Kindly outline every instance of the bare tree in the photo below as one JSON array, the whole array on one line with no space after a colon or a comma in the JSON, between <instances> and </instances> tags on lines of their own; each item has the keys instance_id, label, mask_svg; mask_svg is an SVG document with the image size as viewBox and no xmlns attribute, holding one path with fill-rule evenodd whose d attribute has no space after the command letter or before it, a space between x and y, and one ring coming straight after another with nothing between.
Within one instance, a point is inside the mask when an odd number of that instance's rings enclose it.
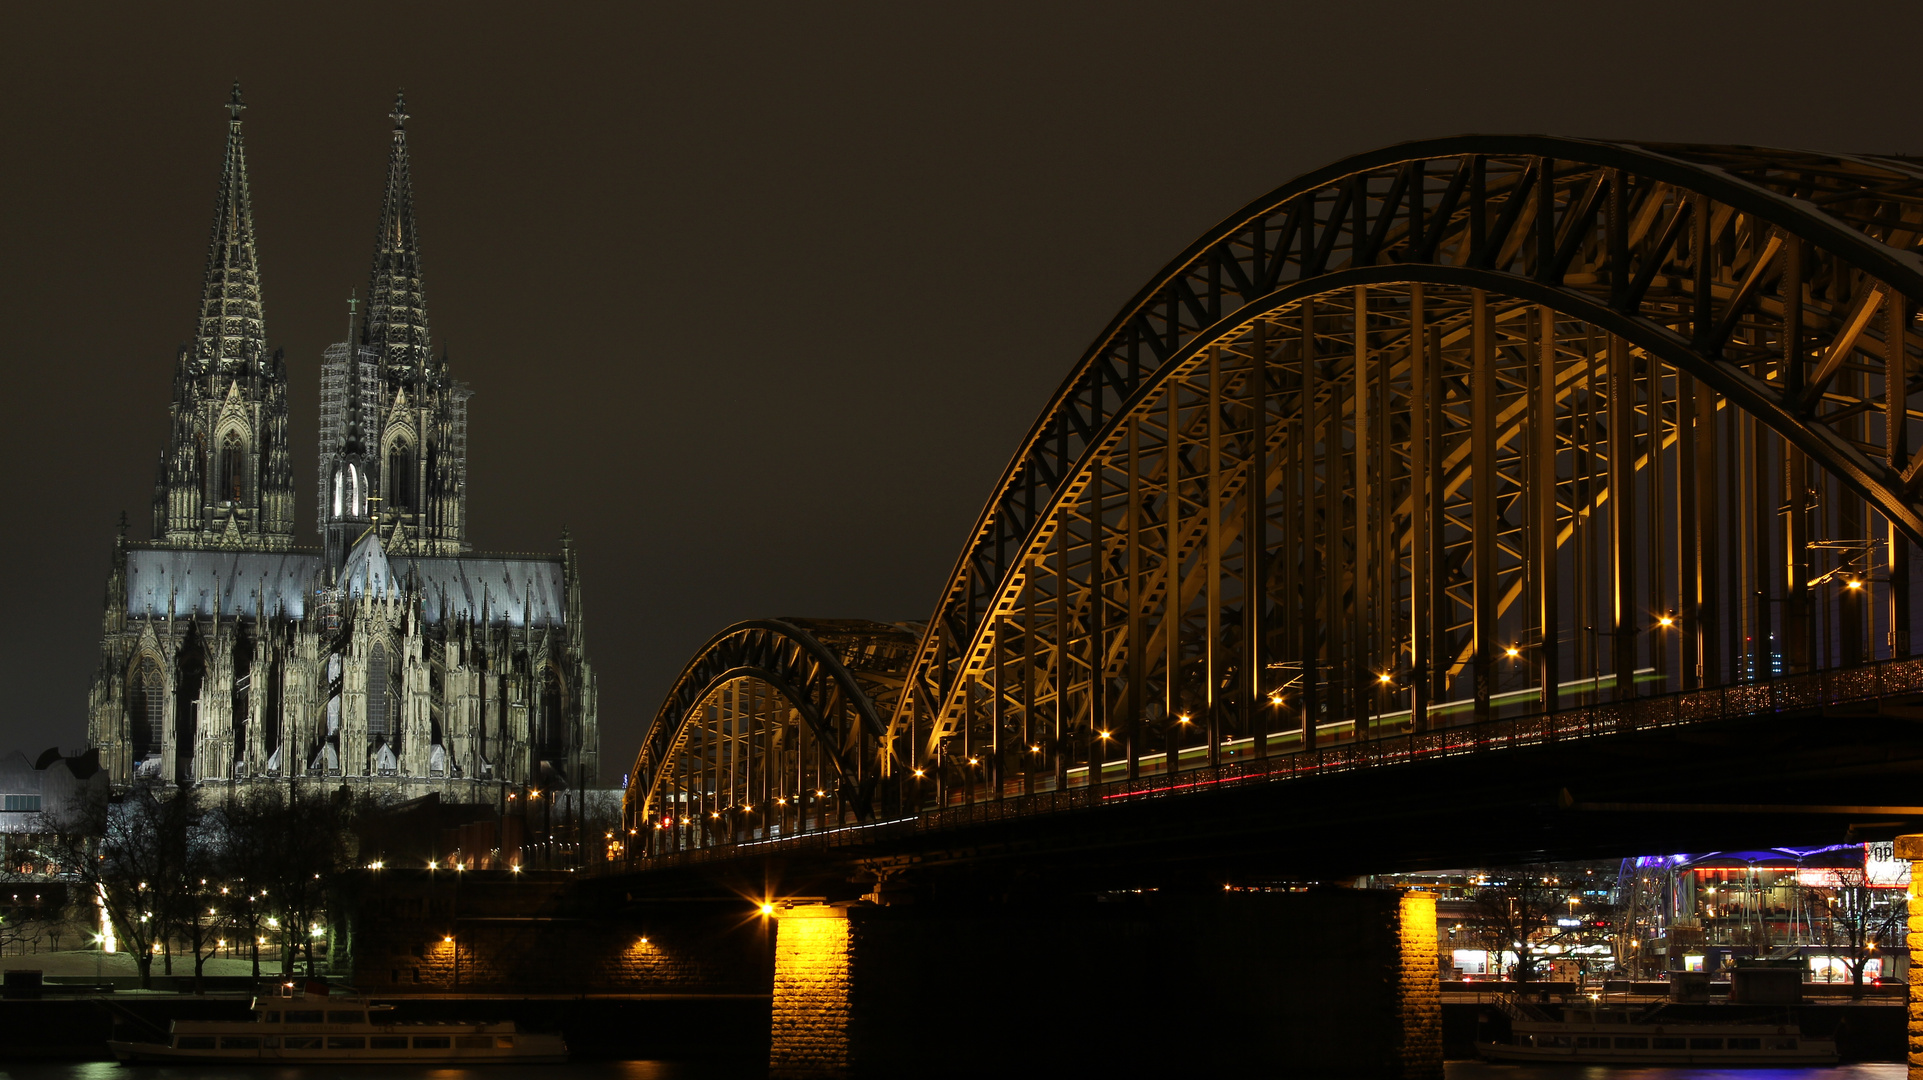
<instances>
[{"instance_id":1,"label":"bare tree","mask_svg":"<svg viewBox=\"0 0 1923 1080\"><path fill-rule=\"evenodd\" d=\"M1512 977L1520 984L1531 980L1540 961L1537 957L1544 932L1553 926L1555 917L1562 912L1570 887L1562 884L1556 866L1529 866L1489 872L1489 878L1472 898L1473 907L1465 923L1495 957L1511 951L1518 957Z\"/></svg>"},{"instance_id":2,"label":"bare tree","mask_svg":"<svg viewBox=\"0 0 1923 1080\"><path fill-rule=\"evenodd\" d=\"M1850 976L1853 997L1861 997L1867 963L1898 943L1907 919L1907 898L1898 890L1868 888L1859 874L1839 870L1837 886L1805 890L1809 922L1816 938L1841 959Z\"/></svg>"},{"instance_id":3,"label":"bare tree","mask_svg":"<svg viewBox=\"0 0 1923 1080\"><path fill-rule=\"evenodd\" d=\"M296 952L302 955L308 976L314 974L313 931L326 910L328 898L349 866L352 847L351 823L357 808L344 792L325 794L275 787L258 789L232 800L223 809L231 878L245 888L229 893L231 910L245 923L256 944L265 936L263 930L276 930L285 973L292 970Z\"/></svg>"},{"instance_id":4,"label":"bare tree","mask_svg":"<svg viewBox=\"0 0 1923 1080\"><path fill-rule=\"evenodd\" d=\"M56 948L68 907L68 887L64 883L8 867L0 871L0 954L12 949L24 951L27 945L51 938Z\"/></svg>"},{"instance_id":5,"label":"bare tree","mask_svg":"<svg viewBox=\"0 0 1923 1080\"><path fill-rule=\"evenodd\" d=\"M181 880L191 844L189 838L198 826L200 806L193 789L169 790L140 784L126 791L120 800L54 824L47 855L101 903L121 944L133 955L143 988L151 988L153 956L162 950L171 919L178 914L175 886Z\"/></svg>"}]
</instances>

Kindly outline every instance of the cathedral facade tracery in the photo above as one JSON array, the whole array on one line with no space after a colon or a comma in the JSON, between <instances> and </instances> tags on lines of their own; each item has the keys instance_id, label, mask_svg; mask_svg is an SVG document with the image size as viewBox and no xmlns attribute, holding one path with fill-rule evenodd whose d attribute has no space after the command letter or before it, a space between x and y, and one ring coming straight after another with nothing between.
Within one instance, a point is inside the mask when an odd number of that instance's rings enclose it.
<instances>
[{"instance_id":1,"label":"cathedral facade tracery","mask_svg":"<svg viewBox=\"0 0 1923 1080\"><path fill-rule=\"evenodd\" d=\"M175 784L279 781L374 785L407 798L432 792L463 801L492 801L514 786L590 787L599 779L595 679L583 645L578 559L565 532L556 558L490 556L472 552L465 519L467 389L432 352L420 268L403 105L398 98L375 253L363 320L350 315L348 339L324 350L317 497L319 550L294 547L284 357L267 349L236 86L196 338L178 352L170 441L155 490L153 541L130 542L123 518L107 586L100 667L89 697L89 735L116 785L145 778Z\"/></svg>"}]
</instances>

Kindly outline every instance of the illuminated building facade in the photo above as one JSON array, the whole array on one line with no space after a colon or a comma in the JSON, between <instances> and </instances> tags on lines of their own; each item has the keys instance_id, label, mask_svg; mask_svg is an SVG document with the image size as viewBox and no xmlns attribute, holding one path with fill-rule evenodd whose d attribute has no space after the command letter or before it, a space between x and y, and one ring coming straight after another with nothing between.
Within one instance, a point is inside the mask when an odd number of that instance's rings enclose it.
<instances>
[{"instance_id":1,"label":"illuminated building facade","mask_svg":"<svg viewBox=\"0 0 1923 1080\"><path fill-rule=\"evenodd\" d=\"M365 315L323 356L317 508L320 548L295 548L285 358L268 349L236 86L196 337L177 357L170 446L160 463L151 542L116 541L105 601L102 656L89 699L89 738L116 785L143 779L179 784L284 779L371 785L408 798L433 792L460 801L494 800L512 786L592 787L598 772L595 678L583 644L579 563L565 533L557 557L497 556L473 553L466 531L466 409L470 392L432 352L412 194L404 106L398 99Z\"/></svg>"}]
</instances>

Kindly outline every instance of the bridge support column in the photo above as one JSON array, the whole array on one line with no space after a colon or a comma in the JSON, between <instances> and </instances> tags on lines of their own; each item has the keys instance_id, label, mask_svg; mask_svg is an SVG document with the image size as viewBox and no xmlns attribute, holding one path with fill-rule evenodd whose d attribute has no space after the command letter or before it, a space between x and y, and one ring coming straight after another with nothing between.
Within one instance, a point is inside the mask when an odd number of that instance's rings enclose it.
<instances>
[{"instance_id":1,"label":"bridge support column","mask_svg":"<svg viewBox=\"0 0 1923 1080\"><path fill-rule=\"evenodd\" d=\"M1923 834L1897 836L1894 845L1895 857L1911 860L1911 883L1909 887L1908 929L1912 940L1923 940L1917 936L1923 934ZM1909 1080L1923 1080L1923 983L1913 974L1909 983L1907 1007L1907 1060Z\"/></svg>"},{"instance_id":2,"label":"bridge support column","mask_svg":"<svg viewBox=\"0 0 1923 1080\"><path fill-rule=\"evenodd\" d=\"M1128 893L1095 898L947 899L900 907L800 905L778 909L770 1074L776 1080L909 1075L965 1076L1055 1072L1065 1075L1297 1075L1364 1080L1441 1080L1442 1044L1434 897L1336 888L1303 893L1230 890L1200 894Z\"/></svg>"},{"instance_id":3,"label":"bridge support column","mask_svg":"<svg viewBox=\"0 0 1923 1080\"><path fill-rule=\"evenodd\" d=\"M769 1080L846 1077L852 1072L849 1048L851 934L847 907L822 904L784 906L777 911Z\"/></svg>"}]
</instances>

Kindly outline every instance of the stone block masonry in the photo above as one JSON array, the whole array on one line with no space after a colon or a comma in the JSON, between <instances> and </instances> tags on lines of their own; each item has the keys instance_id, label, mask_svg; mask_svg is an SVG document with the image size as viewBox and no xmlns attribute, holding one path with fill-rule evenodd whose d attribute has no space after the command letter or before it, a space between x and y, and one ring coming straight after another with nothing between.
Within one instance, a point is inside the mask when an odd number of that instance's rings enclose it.
<instances>
[{"instance_id":1,"label":"stone block masonry","mask_svg":"<svg viewBox=\"0 0 1923 1080\"><path fill-rule=\"evenodd\" d=\"M769 986L769 930L764 919L745 917L743 905L631 905L584 887L569 874L477 872L382 871L361 874L352 901L348 951L353 982L363 990L384 996L447 992L725 994L766 994Z\"/></svg>"},{"instance_id":2,"label":"stone block masonry","mask_svg":"<svg viewBox=\"0 0 1923 1080\"><path fill-rule=\"evenodd\" d=\"M1911 860L1911 883L1909 887L1908 930L1912 941L1923 940L1923 898L1923 847L1923 834L1897 836L1894 843L1894 857ZM1910 1080L1923 1080L1923 980L1912 978L1909 985L1907 1025L1908 1035L1907 1072Z\"/></svg>"},{"instance_id":3,"label":"stone block masonry","mask_svg":"<svg viewBox=\"0 0 1923 1080\"><path fill-rule=\"evenodd\" d=\"M1398 914L1398 935L1400 959L1399 996L1400 1029L1399 1064L1404 1080L1441 1080L1443 1073L1443 1030L1435 894L1413 891L1401 897Z\"/></svg>"},{"instance_id":4,"label":"stone block masonry","mask_svg":"<svg viewBox=\"0 0 1923 1080\"><path fill-rule=\"evenodd\" d=\"M784 909L778 921L771 1027L770 1080L787 1080L792 1077L836 1077L849 1075L851 1064L849 1049L851 932L846 906L807 905Z\"/></svg>"}]
</instances>

